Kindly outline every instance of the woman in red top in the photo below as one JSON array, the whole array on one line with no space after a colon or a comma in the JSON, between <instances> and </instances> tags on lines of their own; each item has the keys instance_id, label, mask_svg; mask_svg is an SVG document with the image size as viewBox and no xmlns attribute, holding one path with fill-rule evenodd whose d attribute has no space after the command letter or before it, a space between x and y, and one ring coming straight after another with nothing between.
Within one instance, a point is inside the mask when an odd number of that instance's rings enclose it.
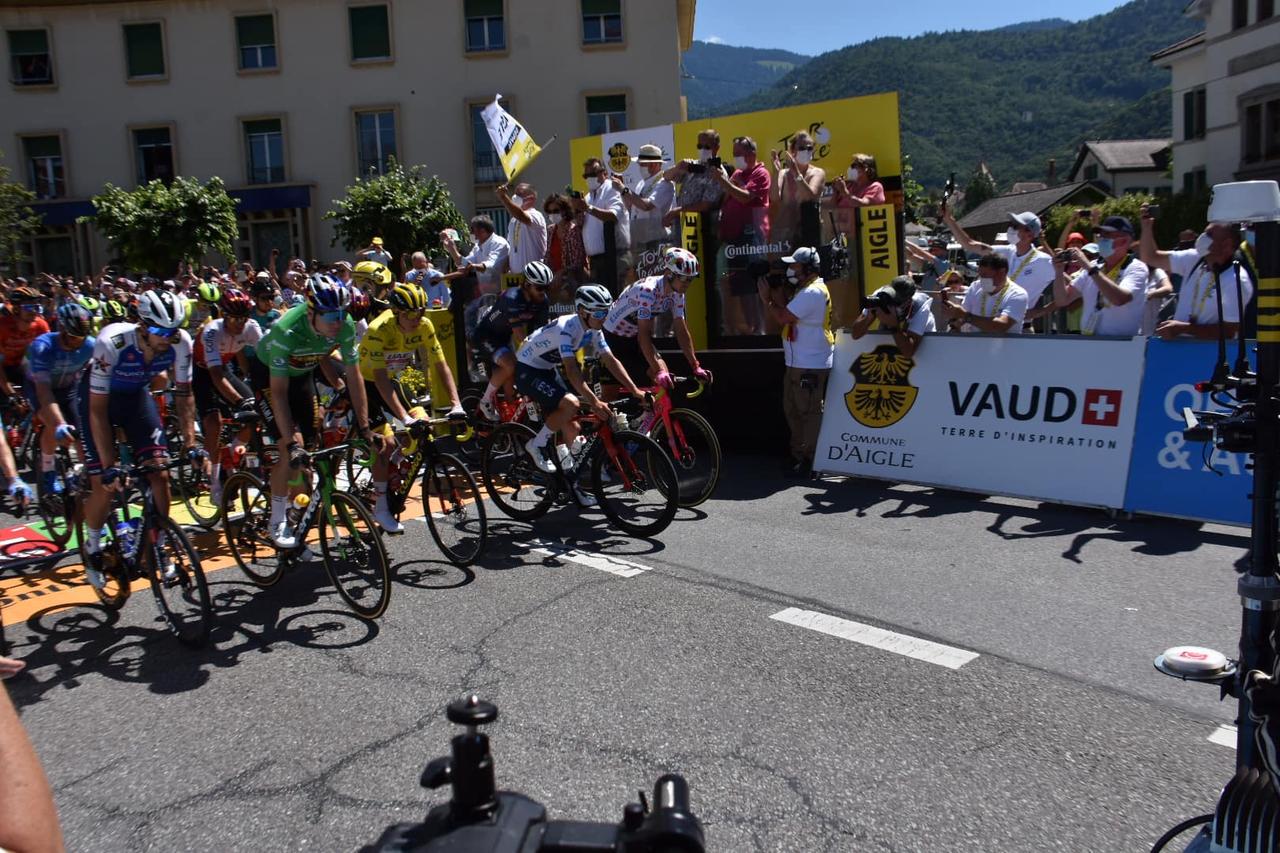
<instances>
[{"instance_id":1,"label":"woman in red top","mask_svg":"<svg viewBox=\"0 0 1280 853\"><path fill-rule=\"evenodd\" d=\"M27 287L20 287L10 292L10 303L7 314L0 317L0 354L4 375L0 379L0 391L13 396L13 383L22 383L22 364L27 348L35 338L50 331L49 326L41 315L41 294Z\"/></svg>"},{"instance_id":2,"label":"woman in red top","mask_svg":"<svg viewBox=\"0 0 1280 853\"><path fill-rule=\"evenodd\" d=\"M558 293L553 297L558 301L566 295L572 295L578 285L587 281L589 276L589 266L582 235L584 213L574 213L567 198L562 194L552 194L543 202L549 228L548 248L546 261L556 275Z\"/></svg>"}]
</instances>

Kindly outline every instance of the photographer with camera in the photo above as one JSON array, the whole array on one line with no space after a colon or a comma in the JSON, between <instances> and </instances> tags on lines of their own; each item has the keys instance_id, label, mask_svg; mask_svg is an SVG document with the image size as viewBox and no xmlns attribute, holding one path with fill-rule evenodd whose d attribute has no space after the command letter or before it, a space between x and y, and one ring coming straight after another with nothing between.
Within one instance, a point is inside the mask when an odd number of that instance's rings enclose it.
<instances>
[{"instance_id":1,"label":"photographer with camera","mask_svg":"<svg viewBox=\"0 0 1280 853\"><path fill-rule=\"evenodd\" d=\"M953 331L1005 334L1020 334L1028 305L1027 292L1008 276L1008 260L1004 254L990 253L980 258L978 265L979 278L966 289L961 306L948 302L944 304L943 310Z\"/></svg>"},{"instance_id":2,"label":"photographer with camera","mask_svg":"<svg viewBox=\"0 0 1280 853\"><path fill-rule=\"evenodd\" d=\"M1148 277L1148 268L1132 254L1134 232L1131 223L1123 217L1113 216L1105 219L1097 231L1097 257L1089 257L1083 249L1064 249L1056 253L1053 260L1055 275L1053 290L1055 308L1066 308L1078 299L1082 300L1081 333L1086 335L1134 336L1141 330ZM1068 268L1074 264L1080 270L1069 276Z\"/></svg>"},{"instance_id":3,"label":"photographer with camera","mask_svg":"<svg viewBox=\"0 0 1280 853\"><path fill-rule=\"evenodd\" d=\"M682 213L702 213L714 226L725 193L715 172L726 172L720 158L720 137L717 131L708 129L699 133L697 139L697 159L687 159L679 161L663 173L663 177L680 185L674 206L669 209L663 218L663 225L669 228L675 226Z\"/></svg>"},{"instance_id":4,"label":"photographer with camera","mask_svg":"<svg viewBox=\"0 0 1280 853\"><path fill-rule=\"evenodd\" d=\"M911 276L899 276L885 286L878 289L869 297L862 300L862 312L849 328L850 336L856 340L862 338L870 328L872 323L878 321L880 329L891 332L896 346L904 357L911 358L918 349L924 334L936 331L936 323L932 310L933 300L927 293L918 290Z\"/></svg>"},{"instance_id":5,"label":"photographer with camera","mask_svg":"<svg viewBox=\"0 0 1280 853\"><path fill-rule=\"evenodd\" d=\"M783 406L790 433L790 463L786 472L791 476L809 479L821 422L827 382L833 361L835 337L832 325L832 303L829 290L819 274L820 260L816 248L802 247L780 260L787 265L786 276L792 293L784 305L769 289L765 277L757 278L758 294L770 315L781 325L786 369L783 388Z\"/></svg>"}]
</instances>

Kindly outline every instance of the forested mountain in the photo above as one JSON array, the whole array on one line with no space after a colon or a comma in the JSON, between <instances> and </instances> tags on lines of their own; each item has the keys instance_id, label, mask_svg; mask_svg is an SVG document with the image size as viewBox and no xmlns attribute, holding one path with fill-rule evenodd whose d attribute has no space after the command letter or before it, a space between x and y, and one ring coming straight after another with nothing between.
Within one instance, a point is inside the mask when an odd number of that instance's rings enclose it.
<instances>
[{"instance_id":1,"label":"forested mountain","mask_svg":"<svg viewBox=\"0 0 1280 853\"><path fill-rule=\"evenodd\" d=\"M933 33L911 38L880 38L821 55L744 99L716 109L719 114L764 109L796 102L795 85L808 102L895 90L900 93L904 152L911 154L916 176L928 189L940 187L949 172L967 174L985 160L1003 192L1016 180L1042 180L1049 157L1057 157L1060 171L1068 167L1079 143L1085 138L1154 138L1170 134L1169 73L1149 63L1150 54L1197 31L1201 22L1182 16L1187 0L1135 0L1106 14L1060 26L1013 29Z\"/></svg>"},{"instance_id":2,"label":"forested mountain","mask_svg":"<svg viewBox=\"0 0 1280 853\"><path fill-rule=\"evenodd\" d=\"M748 97L752 93L777 81L791 71L809 61L810 57L783 50L732 46L695 40L691 49L683 54L683 70L686 75L682 81L682 93L688 98L688 111L691 119L722 112L719 107Z\"/></svg>"}]
</instances>

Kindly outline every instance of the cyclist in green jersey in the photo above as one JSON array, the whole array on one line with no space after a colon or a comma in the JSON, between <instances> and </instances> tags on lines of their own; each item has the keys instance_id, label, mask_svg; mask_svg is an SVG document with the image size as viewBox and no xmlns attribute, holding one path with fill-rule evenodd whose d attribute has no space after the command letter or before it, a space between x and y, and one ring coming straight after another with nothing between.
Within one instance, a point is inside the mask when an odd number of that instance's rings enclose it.
<instances>
[{"instance_id":1,"label":"cyclist in green jersey","mask_svg":"<svg viewBox=\"0 0 1280 853\"><path fill-rule=\"evenodd\" d=\"M271 477L271 506L270 529L273 541L278 548L293 548L297 542L286 515L291 480L305 455L304 448L317 438L313 371L336 349L342 358L359 436L381 451L383 437L371 431L366 396L355 345L355 324L347 310L351 296L348 287L328 274L317 273L308 280L305 302L286 311L256 346L256 359L250 359L251 384L264 404L267 429L278 440L281 463L273 466Z\"/></svg>"}]
</instances>

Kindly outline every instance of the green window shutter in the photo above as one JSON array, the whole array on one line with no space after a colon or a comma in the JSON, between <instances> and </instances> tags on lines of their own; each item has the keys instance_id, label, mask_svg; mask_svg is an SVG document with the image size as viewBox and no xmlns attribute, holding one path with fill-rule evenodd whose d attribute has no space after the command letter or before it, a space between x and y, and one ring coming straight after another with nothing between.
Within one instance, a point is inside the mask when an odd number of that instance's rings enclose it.
<instances>
[{"instance_id":1,"label":"green window shutter","mask_svg":"<svg viewBox=\"0 0 1280 853\"><path fill-rule=\"evenodd\" d=\"M29 55L34 54L46 54L49 50L46 30L11 30L7 32L11 54Z\"/></svg>"},{"instance_id":2,"label":"green window shutter","mask_svg":"<svg viewBox=\"0 0 1280 853\"><path fill-rule=\"evenodd\" d=\"M582 15L616 15L620 14L621 0L582 0Z\"/></svg>"},{"instance_id":3,"label":"green window shutter","mask_svg":"<svg viewBox=\"0 0 1280 853\"><path fill-rule=\"evenodd\" d=\"M388 10L385 5L354 7L349 8L349 18L353 59L386 58L391 56Z\"/></svg>"},{"instance_id":4,"label":"green window shutter","mask_svg":"<svg viewBox=\"0 0 1280 853\"><path fill-rule=\"evenodd\" d=\"M503 17L503 0L466 0L464 6L466 18L487 17Z\"/></svg>"},{"instance_id":5,"label":"green window shutter","mask_svg":"<svg viewBox=\"0 0 1280 853\"><path fill-rule=\"evenodd\" d=\"M246 135L254 135L281 132L281 121L278 119L265 119L259 120L245 121L244 127Z\"/></svg>"},{"instance_id":6,"label":"green window shutter","mask_svg":"<svg viewBox=\"0 0 1280 853\"><path fill-rule=\"evenodd\" d=\"M61 156L60 138L56 136L47 136L43 137L23 137L23 147L27 158L48 157L54 157Z\"/></svg>"},{"instance_id":7,"label":"green window shutter","mask_svg":"<svg viewBox=\"0 0 1280 853\"><path fill-rule=\"evenodd\" d=\"M159 23L129 24L124 27L126 46L127 71L129 77L164 76L165 70L162 29Z\"/></svg>"},{"instance_id":8,"label":"green window shutter","mask_svg":"<svg viewBox=\"0 0 1280 853\"><path fill-rule=\"evenodd\" d=\"M603 96L587 96L587 113L626 113L626 95L605 95Z\"/></svg>"},{"instance_id":9,"label":"green window shutter","mask_svg":"<svg viewBox=\"0 0 1280 853\"><path fill-rule=\"evenodd\" d=\"M236 26L238 43L239 47L273 45L275 41L273 16L269 15L236 17Z\"/></svg>"}]
</instances>

